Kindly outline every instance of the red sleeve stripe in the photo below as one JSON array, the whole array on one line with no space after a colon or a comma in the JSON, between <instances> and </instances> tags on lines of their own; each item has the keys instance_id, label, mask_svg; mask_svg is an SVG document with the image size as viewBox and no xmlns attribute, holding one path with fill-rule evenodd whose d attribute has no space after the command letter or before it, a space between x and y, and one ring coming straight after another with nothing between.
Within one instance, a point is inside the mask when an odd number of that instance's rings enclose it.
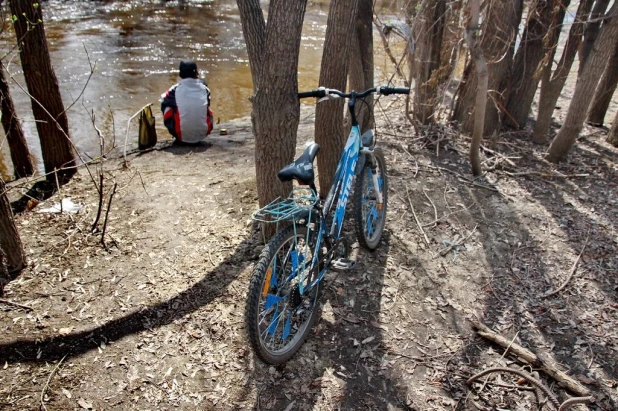
<instances>
[{"instance_id":1,"label":"red sleeve stripe","mask_svg":"<svg viewBox=\"0 0 618 411\"><path fill-rule=\"evenodd\" d=\"M208 134L212 131L213 127L213 114L210 108L208 108L207 111L207 119L206 117L207 125L207 134Z\"/></svg>"},{"instance_id":2,"label":"red sleeve stripe","mask_svg":"<svg viewBox=\"0 0 618 411\"><path fill-rule=\"evenodd\" d=\"M179 110L172 110L174 111L175 121L175 128L177 136L178 141L182 141L181 135L180 118L179 114Z\"/></svg>"}]
</instances>

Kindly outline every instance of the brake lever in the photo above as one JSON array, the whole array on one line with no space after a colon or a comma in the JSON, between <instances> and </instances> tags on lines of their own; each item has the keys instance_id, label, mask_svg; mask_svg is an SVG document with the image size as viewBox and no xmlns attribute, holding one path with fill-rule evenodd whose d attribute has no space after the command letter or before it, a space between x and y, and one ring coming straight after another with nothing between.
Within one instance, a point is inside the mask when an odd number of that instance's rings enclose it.
<instances>
[{"instance_id":1,"label":"brake lever","mask_svg":"<svg viewBox=\"0 0 618 411\"><path fill-rule=\"evenodd\" d=\"M326 96L319 99L318 102L318 103L329 100L330 99L336 99L340 98L340 96L335 94L330 94Z\"/></svg>"}]
</instances>

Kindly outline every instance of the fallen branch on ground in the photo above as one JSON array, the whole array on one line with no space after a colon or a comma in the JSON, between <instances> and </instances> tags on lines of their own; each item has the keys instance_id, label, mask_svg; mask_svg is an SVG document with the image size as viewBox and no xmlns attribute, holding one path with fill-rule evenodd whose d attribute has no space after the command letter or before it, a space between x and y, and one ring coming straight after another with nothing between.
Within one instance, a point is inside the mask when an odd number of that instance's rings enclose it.
<instances>
[{"instance_id":1,"label":"fallen branch on ground","mask_svg":"<svg viewBox=\"0 0 618 411\"><path fill-rule=\"evenodd\" d=\"M504 367L493 367L495 368L490 368L476 374L469 378L466 382L467 385L471 385L474 381L488 374L496 372L502 372L511 373L516 375L524 379L536 387L543 391L549 400L556 408L560 408L560 403L554 394L543 384L538 380L534 378L530 375L522 371Z\"/></svg>"},{"instance_id":2,"label":"fallen branch on ground","mask_svg":"<svg viewBox=\"0 0 618 411\"><path fill-rule=\"evenodd\" d=\"M532 176L538 176L544 178L562 178L566 179L575 178L587 178L591 176L588 174L573 174L569 175L559 174L552 172L547 172L527 171L519 172L499 171L495 171L500 174L504 174L511 177Z\"/></svg>"},{"instance_id":3,"label":"fallen branch on ground","mask_svg":"<svg viewBox=\"0 0 618 411\"><path fill-rule=\"evenodd\" d=\"M538 380L530 375L522 371L504 367L496 367L487 369L469 378L466 383L470 385L476 380L485 375L495 372L505 372L514 374L521 377L532 384L543 392L558 411L566 410L571 407L578 404L583 404L593 402L594 398L590 396L570 398L561 404L560 403L555 395L543 384Z\"/></svg>"},{"instance_id":4,"label":"fallen branch on ground","mask_svg":"<svg viewBox=\"0 0 618 411\"><path fill-rule=\"evenodd\" d=\"M438 218L438 214L437 209L435 205L431 199L427 194L423 188L423 193L428 200L431 204L434 210L434 215L435 219L433 224L434 226L437 224Z\"/></svg>"},{"instance_id":5,"label":"fallen branch on ground","mask_svg":"<svg viewBox=\"0 0 618 411\"><path fill-rule=\"evenodd\" d=\"M408 186L406 184L406 191L407 197L410 207L418 227L420 231L423 235L426 243L428 245L430 244L429 240L424 230L423 229L421 224L415 212L413 204L411 200L410 199Z\"/></svg>"},{"instance_id":6,"label":"fallen branch on ground","mask_svg":"<svg viewBox=\"0 0 618 411\"><path fill-rule=\"evenodd\" d=\"M509 340L498 334L476 319L472 324L477 331L479 335L506 348L510 345L510 351L523 360L530 364L534 367L539 369L557 381L560 386L567 389L576 394L583 397L590 395L590 390L582 386L576 381L555 366L541 359L535 354L529 350L515 343L511 343Z\"/></svg>"},{"instance_id":7,"label":"fallen branch on ground","mask_svg":"<svg viewBox=\"0 0 618 411\"><path fill-rule=\"evenodd\" d=\"M20 304L3 299L0 299L0 304L4 304L7 305L21 308L32 312L33 308Z\"/></svg>"},{"instance_id":8,"label":"fallen branch on ground","mask_svg":"<svg viewBox=\"0 0 618 411\"><path fill-rule=\"evenodd\" d=\"M44 404L44 398L48 388L51 380L57 371L64 360L66 358L67 354L65 354L55 367L50 374L44 387L41 393L40 399L40 403L43 409L47 410L47 409Z\"/></svg>"},{"instance_id":9,"label":"fallen branch on ground","mask_svg":"<svg viewBox=\"0 0 618 411\"><path fill-rule=\"evenodd\" d=\"M548 292L542 295L541 298L547 298L557 294L565 288L568 284L574 275L576 271L578 264L585 249L587 245L589 238L589 234L588 234L585 241L584 245L580 253L574 263L572 267L566 280L556 290Z\"/></svg>"}]
</instances>

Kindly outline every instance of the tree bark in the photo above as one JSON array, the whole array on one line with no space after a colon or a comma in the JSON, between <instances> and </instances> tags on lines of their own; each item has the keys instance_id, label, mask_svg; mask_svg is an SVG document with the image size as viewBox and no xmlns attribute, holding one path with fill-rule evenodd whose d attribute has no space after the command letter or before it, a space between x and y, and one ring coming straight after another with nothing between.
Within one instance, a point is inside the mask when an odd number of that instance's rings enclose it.
<instances>
[{"instance_id":1,"label":"tree bark","mask_svg":"<svg viewBox=\"0 0 618 411\"><path fill-rule=\"evenodd\" d=\"M363 91L374 86L374 66L373 43L373 4L372 0L358 0L358 11L356 21L356 32L350 45L351 47L349 73L349 90ZM361 128L361 133L373 128L374 123L373 112L373 94L364 99L367 105L363 104L358 105L357 110L357 118ZM350 124L348 124L347 131L349 132Z\"/></svg>"},{"instance_id":2,"label":"tree bark","mask_svg":"<svg viewBox=\"0 0 618 411\"><path fill-rule=\"evenodd\" d=\"M6 262L6 257L2 249L0 249L0 296L2 296L4 292L4 287L11 279L8 270Z\"/></svg>"},{"instance_id":3,"label":"tree bark","mask_svg":"<svg viewBox=\"0 0 618 411\"><path fill-rule=\"evenodd\" d=\"M513 62L515 40L523 9L523 0L506 1L494 0L489 4L489 8L486 14L488 18L484 20L481 43L481 48L488 61L488 84L489 96L485 110L485 115L483 135L490 135L500 130L502 122L503 110L505 102L504 95ZM465 70L464 75L464 81L460 84L453 119L461 124L461 129L466 133L473 132L475 121L472 114L477 98L477 89L478 85L474 60L471 60Z\"/></svg>"},{"instance_id":4,"label":"tree bark","mask_svg":"<svg viewBox=\"0 0 618 411\"><path fill-rule=\"evenodd\" d=\"M432 0L423 2L415 23L413 35L416 43L416 48L414 53L415 79L414 110L414 116L417 122L424 126L435 122L434 114L437 96L437 90L439 82L437 71L440 67L441 63L440 59L445 26L446 12L446 0Z\"/></svg>"},{"instance_id":5,"label":"tree bark","mask_svg":"<svg viewBox=\"0 0 618 411\"><path fill-rule=\"evenodd\" d=\"M28 147L20 120L16 114L14 104L10 93L9 86L4 73L4 65L0 61L0 91L2 124L9 145L15 178L20 178L30 176L34 173L34 169L33 160Z\"/></svg>"},{"instance_id":6,"label":"tree bark","mask_svg":"<svg viewBox=\"0 0 618 411\"><path fill-rule=\"evenodd\" d=\"M586 25L583 36L583 40L580 47L579 56L580 63L578 73L580 75L585 64L596 40L601 26L601 21L600 19L604 14L611 0L596 0L590 16L591 21L586 23Z\"/></svg>"},{"instance_id":7,"label":"tree bark","mask_svg":"<svg viewBox=\"0 0 618 411\"><path fill-rule=\"evenodd\" d=\"M14 27L20 49L20 57L28 91L31 96L32 108L40 140L44 165L50 181L56 180L53 172L57 169L59 181L66 182L76 171L74 154L69 135L68 123L57 79L51 63L44 28L42 10L38 3L28 0L14 0L10 2L11 11L14 17Z\"/></svg>"},{"instance_id":8,"label":"tree bark","mask_svg":"<svg viewBox=\"0 0 618 411\"><path fill-rule=\"evenodd\" d=\"M488 86L488 71L486 61L476 35L479 28L480 10L480 0L470 0L469 4L470 10L470 18L466 30L466 41L476 68L478 86L475 106L474 127L470 151L470 158L473 175L478 176L482 172L479 154L480 147L483 135Z\"/></svg>"},{"instance_id":9,"label":"tree bark","mask_svg":"<svg viewBox=\"0 0 618 411\"><path fill-rule=\"evenodd\" d=\"M599 32L599 36L577 81L574 93L564 123L550 146L547 157L549 161L558 162L564 159L575 142L582 129L586 114L593 96L590 90L595 90L604 69L611 55L614 51L618 37L618 2L615 2L608 14L613 17L607 20Z\"/></svg>"},{"instance_id":10,"label":"tree bark","mask_svg":"<svg viewBox=\"0 0 618 411\"><path fill-rule=\"evenodd\" d=\"M331 0L322 58L319 83L320 86L342 90L346 88L351 37L349 34L355 31L358 6L358 0ZM315 139L322 149L317 159L319 174L319 184L321 197L325 198L332 183L333 178L345 141L343 120L345 99L337 99L322 102L316 106L315 133Z\"/></svg>"},{"instance_id":11,"label":"tree bark","mask_svg":"<svg viewBox=\"0 0 618 411\"><path fill-rule=\"evenodd\" d=\"M243 33L248 53L254 94L259 83L263 60L260 56L262 56L265 45L266 22L259 1L253 1L237 0Z\"/></svg>"},{"instance_id":12,"label":"tree bark","mask_svg":"<svg viewBox=\"0 0 618 411\"><path fill-rule=\"evenodd\" d=\"M613 146L618 147L618 112L617 112L613 122L612 127L609 132L607 138L607 142L608 142L613 145Z\"/></svg>"},{"instance_id":13,"label":"tree bark","mask_svg":"<svg viewBox=\"0 0 618 411\"><path fill-rule=\"evenodd\" d=\"M0 177L0 249L6 254L6 264L8 267L8 273L15 273L22 269L25 264L25 257L19 235L13 219L13 215L7 193L4 181Z\"/></svg>"},{"instance_id":14,"label":"tree bark","mask_svg":"<svg viewBox=\"0 0 618 411\"><path fill-rule=\"evenodd\" d=\"M605 117L615 91L618 83L618 41L617 43L614 52L606 66L604 73L597 88L591 105L588 112L587 121L590 124L597 126L603 126Z\"/></svg>"},{"instance_id":15,"label":"tree bark","mask_svg":"<svg viewBox=\"0 0 618 411\"><path fill-rule=\"evenodd\" d=\"M546 34L553 31L562 24L570 0L538 0L530 12L530 16L514 61L513 77L506 108L508 114L505 118L505 125L516 128L524 128L527 122L530 111L541 76L540 68L549 51L556 46L558 36L550 36L552 42L547 44Z\"/></svg>"},{"instance_id":16,"label":"tree bark","mask_svg":"<svg viewBox=\"0 0 618 411\"><path fill-rule=\"evenodd\" d=\"M538 113L533 135L533 140L540 144L545 143L550 129L552 116L554 110L558 99L566 81L579 47L580 47L582 34L584 30L584 22L588 19L594 0L581 0L576 14L574 22L570 30L561 58L552 74L552 66L557 48L555 46L550 54L550 58L546 60L544 69L541 87Z\"/></svg>"},{"instance_id":17,"label":"tree bark","mask_svg":"<svg viewBox=\"0 0 618 411\"><path fill-rule=\"evenodd\" d=\"M263 20L263 13L257 0L237 0L254 82L254 95L252 99L252 122L256 145L255 153L257 190L260 206L265 206L277 197L287 197L291 189L291 183L281 183L277 177L278 170L293 161L300 114L297 75L302 26L307 0L292 1L280 0L271 0L267 24Z\"/></svg>"}]
</instances>

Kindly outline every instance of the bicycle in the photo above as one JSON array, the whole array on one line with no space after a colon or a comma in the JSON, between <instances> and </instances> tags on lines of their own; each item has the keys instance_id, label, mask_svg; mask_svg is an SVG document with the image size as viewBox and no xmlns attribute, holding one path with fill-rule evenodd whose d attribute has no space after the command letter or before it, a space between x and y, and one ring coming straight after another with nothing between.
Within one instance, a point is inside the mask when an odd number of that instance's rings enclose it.
<instances>
[{"instance_id":1,"label":"bicycle","mask_svg":"<svg viewBox=\"0 0 618 411\"><path fill-rule=\"evenodd\" d=\"M388 192L388 184L384 154L375 144L375 135L372 129L361 135L355 111L356 102L372 94L409 94L409 88L379 86L360 92L352 91L348 93L322 87L311 91L298 93L298 98L347 98L352 127L335 172L331 187L325 199L318 198L315 184L313 163L320 148L318 144L312 142L298 159L278 172L278 178L283 182L296 180L298 184L287 199L274 201L253 214L252 219L262 222L286 222L287 227L278 232L265 246L254 269L250 284L245 315L250 343L257 356L266 363L276 365L286 362L299 350L318 316L322 280L329 269L351 269L355 263L348 259L347 243L341 235L346 207L350 196L355 175L359 176L354 183L353 198L356 238L365 249L374 250L378 247L385 226ZM336 205L332 219L330 214L336 199Z\"/></svg>"}]
</instances>

